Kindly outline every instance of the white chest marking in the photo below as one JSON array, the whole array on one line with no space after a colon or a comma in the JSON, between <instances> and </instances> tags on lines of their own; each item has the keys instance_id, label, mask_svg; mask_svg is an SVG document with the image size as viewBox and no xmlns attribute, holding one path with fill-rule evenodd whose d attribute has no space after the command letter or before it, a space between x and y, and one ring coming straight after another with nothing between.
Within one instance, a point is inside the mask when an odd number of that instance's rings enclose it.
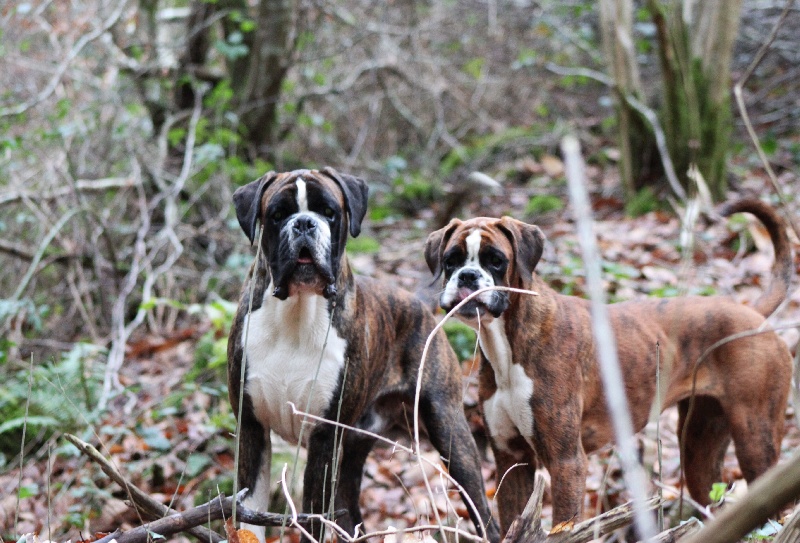
<instances>
[{"instance_id":1,"label":"white chest marking","mask_svg":"<svg viewBox=\"0 0 800 543\"><path fill-rule=\"evenodd\" d=\"M534 389L534 382L525 372L521 364L513 364L512 351L504 327L504 317L500 316L481 328L480 343L483 352L494 370L497 389L493 395L483 403L484 413L489 430L498 447L509 451L508 441L520 434L533 447L533 415L530 403Z\"/></svg>"},{"instance_id":2,"label":"white chest marking","mask_svg":"<svg viewBox=\"0 0 800 543\"><path fill-rule=\"evenodd\" d=\"M300 177L296 180L297 192L297 198L296 196L298 207L300 212L308 212L309 210L308 206L306 182Z\"/></svg>"},{"instance_id":3,"label":"white chest marking","mask_svg":"<svg viewBox=\"0 0 800 543\"><path fill-rule=\"evenodd\" d=\"M257 418L265 427L274 431L284 439L292 443L299 442L302 417L294 415L288 402L294 403L297 409L319 416L323 414L330 404L344 364L347 343L332 326L325 344L330 316L327 307L327 300L316 294L301 294L281 301L268 294L273 290L271 285L266 290L263 305L250 315L247 348L248 365L246 389L252 400ZM307 428L302 441L307 441L309 433ZM242 340L249 319L245 319Z\"/></svg>"}]
</instances>

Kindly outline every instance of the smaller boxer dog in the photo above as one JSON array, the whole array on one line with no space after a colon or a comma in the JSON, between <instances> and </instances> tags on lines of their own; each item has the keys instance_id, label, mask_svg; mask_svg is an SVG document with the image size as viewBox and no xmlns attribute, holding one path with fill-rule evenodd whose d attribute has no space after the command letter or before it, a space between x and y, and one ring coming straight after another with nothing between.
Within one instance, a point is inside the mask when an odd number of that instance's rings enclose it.
<instances>
[{"instance_id":1,"label":"smaller boxer dog","mask_svg":"<svg viewBox=\"0 0 800 543\"><path fill-rule=\"evenodd\" d=\"M454 220L428 237L425 256L432 273L445 276L440 305L448 311L473 292L488 286L506 286L537 291L539 297L489 290L463 305L457 316L478 330L482 359L478 392L497 465L497 477L505 477L497 496L502 534L522 511L532 491L537 458L551 474L554 525L582 515L588 454L614 439L596 359L589 300L558 294L533 272L542 252L545 239L539 228L507 217ZM645 426L656 394L656 343L660 349L663 408L678 404L680 437L686 431L682 446L686 483L693 499L707 505L712 483L721 480L721 465L732 437L744 477L750 482L777 462L792 371L791 356L784 342L773 331L731 341L712 351L698 369L694 413L687 419L695 364L707 348L730 335L759 328L787 295L792 275L792 257L784 222L768 205L749 198L726 206L723 215L749 211L765 224L775 249L773 278L765 293L750 308L725 297L687 297L628 301L608 306L633 422L637 431ZM522 461L526 466L509 469Z\"/></svg>"},{"instance_id":2,"label":"smaller boxer dog","mask_svg":"<svg viewBox=\"0 0 800 543\"><path fill-rule=\"evenodd\" d=\"M415 296L391 285L353 275L345 253L347 235L358 236L367 206L368 189L364 180L327 168L268 174L236 191L233 196L238 222L250 241L261 244L261 257L249 271L229 337L228 354L229 395L234 412L238 412L242 364L245 364L243 411L240 415L240 460L238 479L241 487L249 489L243 504L250 508L266 512L270 497L271 430L293 444L300 442L308 451L303 487L303 512L320 514L328 510L337 428L332 424L308 421L303 429L303 417L294 414L291 404L313 415L375 433L399 430L409 436L419 367L425 342L436 324L433 314ZM499 539L497 524L490 517L477 452L463 410L460 367L444 333L434 335L422 375L420 406L420 421L454 479L462 486L477 510L467 507L478 534L496 543ZM347 510L347 516L337 522L351 535L362 520L358 504L364 462L376 439L356 431L344 431L334 507ZM264 527L247 526L264 543ZM263 235L256 240L259 221L263 226Z\"/></svg>"}]
</instances>

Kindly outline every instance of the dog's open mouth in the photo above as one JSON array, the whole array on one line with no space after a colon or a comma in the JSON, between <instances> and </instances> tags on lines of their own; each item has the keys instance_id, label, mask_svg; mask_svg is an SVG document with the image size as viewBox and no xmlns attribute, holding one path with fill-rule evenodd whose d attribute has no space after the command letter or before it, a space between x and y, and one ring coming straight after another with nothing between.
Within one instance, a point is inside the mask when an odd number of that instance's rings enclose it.
<instances>
[{"instance_id":1,"label":"dog's open mouth","mask_svg":"<svg viewBox=\"0 0 800 543\"><path fill-rule=\"evenodd\" d=\"M478 299L480 297L473 297L459 308L457 314L461 317L467 319L473 319L479 316L483 316L488 312L488 308L484 302ZM447 311L451 310L469 296L472 292L465 289L461 289L456 298L448 306L443 308Z\"/></svg>"},{"instance_id":2,"label":"dog's open mouth","mask_svg":"<svg viewBox=\"0 0 800 543\"><path fill-rule=\"evenodd\" d=\"M487 306L482 302L474 298L466 303L458 310L459 315L464 318L471 319L484 316L488 311Z\"/></svg>"},{"instance_id":3,"label":"dog's open mouth","mask_svg":"<svg viewBox=\"0 0 800 543\"><path fill-rule=\"evenodd\" d=\"M313 258L310 251L307 247L303 247L299 253L297 259L297 264L313 264L314 262Z\"/></svg>"}]
</instances>

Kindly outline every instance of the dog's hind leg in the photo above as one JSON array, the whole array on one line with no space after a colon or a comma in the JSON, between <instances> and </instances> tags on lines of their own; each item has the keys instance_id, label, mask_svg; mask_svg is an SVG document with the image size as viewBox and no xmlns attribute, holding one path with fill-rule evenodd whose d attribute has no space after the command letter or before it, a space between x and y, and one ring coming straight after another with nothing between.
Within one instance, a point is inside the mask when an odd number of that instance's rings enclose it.
<instances>
[{"instance_id":1,"label":"dog's hind leg","mask_svg":"<svg viewBox=\"0 0 800 543\"><path fill-rule=\"evenodd\" d=\"M688 420L687 415L691 399L681 400L678 405L679 417L677 432L681 445L681 461L683 465L686 484L693 499L703 505L710 504L710 494L713 483L721 481L724 456L731 439L730 426L720 403L714 398L696 395L693 409Z\"/></svg>"},{"instance_id":2,"label":"dog's hind leg","mask_svg":"<svg viewBox=\"0 0 800 543\"><path fill-rule=\"evenodd\" d=\"M782 408L776 412L770 412L766 409L736 410L730 415L731 432L733 436L736 455L743 474L748 483L752 482L755 478L761 475L777 462L780 452L780 446L783 435L783 411L786 403L784 399L781 403Z\"/></svg>"}]
</instances>

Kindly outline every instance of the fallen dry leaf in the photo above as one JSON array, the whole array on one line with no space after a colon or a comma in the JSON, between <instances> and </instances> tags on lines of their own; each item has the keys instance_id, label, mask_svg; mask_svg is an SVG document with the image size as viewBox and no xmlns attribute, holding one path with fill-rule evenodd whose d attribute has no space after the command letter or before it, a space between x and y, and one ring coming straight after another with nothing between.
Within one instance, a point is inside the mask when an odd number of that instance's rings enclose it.
<instances>
[{"instance_id":1,"label":"fallen dry leaf","mask_svg":"<svg viewBox=\"0 0 800 543\"><path fill-rule=\"evenodd\" d=\"M554 526L549 533L551 535L571 531L574 527L574 523L575 525L574 519L570 519L570 520L562 522Z\"/></svg>"},{"instance_id":2,"label":"fallen dry leaf","mask_svg":"<svg viewBox=\"0 0 800 543\"><path fill-rule=\"evenodd\" d=\"M238 529L237 533L240 543L258 543L259 541L257 536L251 531L247 529Z\"/></svg>"}]
</instances>

